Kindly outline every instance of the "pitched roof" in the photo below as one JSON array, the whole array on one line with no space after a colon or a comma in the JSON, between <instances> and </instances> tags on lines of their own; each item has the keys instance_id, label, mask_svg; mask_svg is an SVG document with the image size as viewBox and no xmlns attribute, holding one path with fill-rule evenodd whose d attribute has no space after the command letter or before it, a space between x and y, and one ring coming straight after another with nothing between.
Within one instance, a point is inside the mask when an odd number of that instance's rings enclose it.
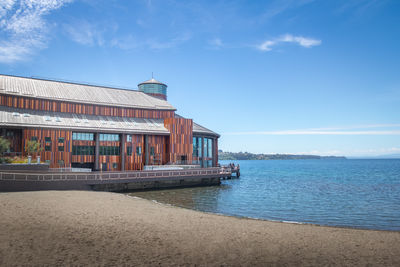
<instances>
[{"instance_id":1,"label":"pitched roof","mask_svg":"<svg viewBox=\"0 0 400 267\"><path fill-rule=\"evenodd\" d=\"M142 84L159 84L167 86L167 85L161 82L156 80L153 78L152 79L139 83L138 86L140 86Z\"/></svg>"},{"instance_id":2,"label":"pitched roof","mask_svg":"<svg viewBox=\"0 0 400 267\"><path fill-rule=\"evenodd\" d=\"M220 136L219 134L204 127L194 122L193 123L193 134L199 134L215 136L219 138Z\"/></svg>"},{"instance_id":3,"label":"pitched roof","mask_svg":"<svg viewBox=\"0 0 400 267\"><path fill-rule=\"evenodd\" d=\"M219 134L213 131L209 130L209 129L194 122L193 123L193 134L207 135L211 136L215 136L219 138L220 136ZM180 118L184 118L184 117L180 115L175 113L175 117Z\"/></svg>"},{"instance_id":4,"label":"pitched roof","mask_svg":"<svg viewBox=\"0 0 400 267\"><path fill-rule=\"evenodd\" d=\"M30 78L4 75L0 75L0 94L4 94L15 95L45 99L90 104L145 109L168 110L177 110L165 100L159 99L138 91L134 90L123 89L99 86L48 80Z\"/></svg>"},{"instance_id":5,"label":"pitched roof","mask_svg":"<svg viewBox=\"0 0 400 267\"><path fill-rule=\"evenodd\" d=\"M113 132L137 134L148 134L169 135L169 131L164 127L164 123L162 119L145 119L139 118L117 117L90 115L86 115L67 113L32 110L24 110L2 106L0 106L0 126L17 127L48 128L67 129L81 131L90 131Z\"/></svg>"}]
</instances>

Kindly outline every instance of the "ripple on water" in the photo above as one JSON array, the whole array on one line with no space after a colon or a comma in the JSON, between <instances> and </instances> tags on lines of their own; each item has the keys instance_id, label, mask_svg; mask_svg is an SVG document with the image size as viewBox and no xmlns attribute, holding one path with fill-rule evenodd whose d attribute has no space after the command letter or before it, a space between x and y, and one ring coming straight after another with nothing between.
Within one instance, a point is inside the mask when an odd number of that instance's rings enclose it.
<instances>
[{"instance_id":1,"label":"ripple on water","mask_svg":"<svg viewBox=\"0 0 400 267\"><path fill-rule=\"evenodd\" d=\"M241 178L223 181L221 186L187 188L129 193L132 195L190 209L229 215L262 219L336 226L388 230L400 230L400 160L289 160L285 161L235 161L241 165Z\"/></svg>"}]
</instances>

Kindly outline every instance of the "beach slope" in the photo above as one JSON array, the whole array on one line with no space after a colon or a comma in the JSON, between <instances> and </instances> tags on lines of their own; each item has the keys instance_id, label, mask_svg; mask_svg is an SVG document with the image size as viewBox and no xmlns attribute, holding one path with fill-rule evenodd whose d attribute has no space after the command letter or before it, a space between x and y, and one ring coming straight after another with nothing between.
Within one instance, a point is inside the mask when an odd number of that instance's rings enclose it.
<instances>
[{"instance_id":1,"label":"beach slope","mask_svg":"<svg viewBox=\"0 0 400 267\"><path fill-rule=\"evenodd\" d=\"M129 197L122 194L82 191L43 191L35 192L0 193L0 266L25 265L106 265L110 266L123 265L243 265L247 266L284 265L349 265L400 266L400 232L374 231L292 224L244 219L208 214L159 204L146 200Z\"/></svg>"}]
</instances>

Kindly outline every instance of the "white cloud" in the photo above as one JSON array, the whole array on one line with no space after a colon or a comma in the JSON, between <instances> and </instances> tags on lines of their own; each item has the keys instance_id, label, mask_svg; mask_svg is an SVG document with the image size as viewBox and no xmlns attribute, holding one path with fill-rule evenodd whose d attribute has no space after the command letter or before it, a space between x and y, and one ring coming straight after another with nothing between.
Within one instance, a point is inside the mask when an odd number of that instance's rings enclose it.
<instances>
[{"instance_id":1,"label":"white cloud","mask_svg":"<svg viewBox=\"0 0 400 267\"><path fill-rule=\"evenodd\" d=\"M24 60L36 50L36 49L45 48L48 29L48 25L46 21L43 17L50 12L59 8L68 3L73 1L71 0L2 0L0 3L0 35L2 36L2 40L0 40L0 62L9 63L17 61Z\"/></svg>"},{"instance_id":2,"label":"white cloud","mask_svg":"<svg viewBox=\"0 0 400 267\"><path fill-rule=\"evenodd\" d=\"M317 46L321 44L322 42L321 40L309 38L301 36L294 36L290 34L286 34L274 39L265 41L261 44L257 46L258 49L262 51L271 51L273 47L282 43L294 43L299 45L303 47L309 48L313 46Z\"/></svg>"},{"instance_id":3,"label":"white cloud","mask_svg":"<svg viewBox=\"0 0 400 267\"><path fill-rule=\"evenodd\" d=\"M120 49L127 50L131 50L137 48L142 45L138 40L137 38L136 38L132 35L127 35L125 36L120 37L116 38L113 38L110 43L110 44L112 47L116 47Z\"/></svg>"},{"instance_id":4,"label":"white cloud","mask_svg":"<svg viewBox=\"0 0 400 267\"><path fill-rule=\"evenodd\" d=\"M191 39L191 33L184 33L184 34L177 36L166 41L160 41L159 39L149 38L148 39L144 38L136 38L132 35L126 35L121 37L113 38L110 42L110 46L125 50L131 50L139 48L145 48L153 50L160 50L173 48L178 46L186 42Z\"/></svg>"},{"instance_id":5,"label":"white cloud","mask_svg":"<svg viewBox=\"0 0 400 267\"><path fill-rule=\"evenodd\" d=\"M105 42L103 37L104 31L94 24L87 21L77 21L72 24L64 25L65 30L72 40L80 44L90 46L96 45L103 46Z\"/></svg>"}]
</instances>

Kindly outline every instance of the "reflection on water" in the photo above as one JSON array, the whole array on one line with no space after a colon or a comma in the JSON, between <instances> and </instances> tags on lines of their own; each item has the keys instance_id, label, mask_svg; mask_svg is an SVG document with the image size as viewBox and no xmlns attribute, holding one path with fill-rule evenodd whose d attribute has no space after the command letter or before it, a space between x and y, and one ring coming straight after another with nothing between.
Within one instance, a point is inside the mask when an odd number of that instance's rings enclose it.
<instances>
[{"instance_id":1,"label":"reflection on water","mask_svg":"<svg viewBox=\"0 0 400 267\"><path fill-rule=\"evenodd\" d=\"M129 193L132 195L190 209L223 214L272 220L301 222L328 225L375 229L400 230L400 160L289 160L285 161L237 161L241 166L241 179L224 180L221 186L199 187Z\"/></svg>"},{"instance_id":2,"label":"reflection on water","mask_svg":"<svg viewBox=\"0 0 400 267\"><path fill-rule=\"evenodd\" d=\"M223 184L219 186L196 187L173 189L168 189L152 191L147 191L130 193L130 195L152 200L155 200L159 202L169 204L180 207L197 210L209 212L217 212L219 203L220 194L226 190L230 190L231 186L227 184Z\"/></svg>"}]
</instances>

